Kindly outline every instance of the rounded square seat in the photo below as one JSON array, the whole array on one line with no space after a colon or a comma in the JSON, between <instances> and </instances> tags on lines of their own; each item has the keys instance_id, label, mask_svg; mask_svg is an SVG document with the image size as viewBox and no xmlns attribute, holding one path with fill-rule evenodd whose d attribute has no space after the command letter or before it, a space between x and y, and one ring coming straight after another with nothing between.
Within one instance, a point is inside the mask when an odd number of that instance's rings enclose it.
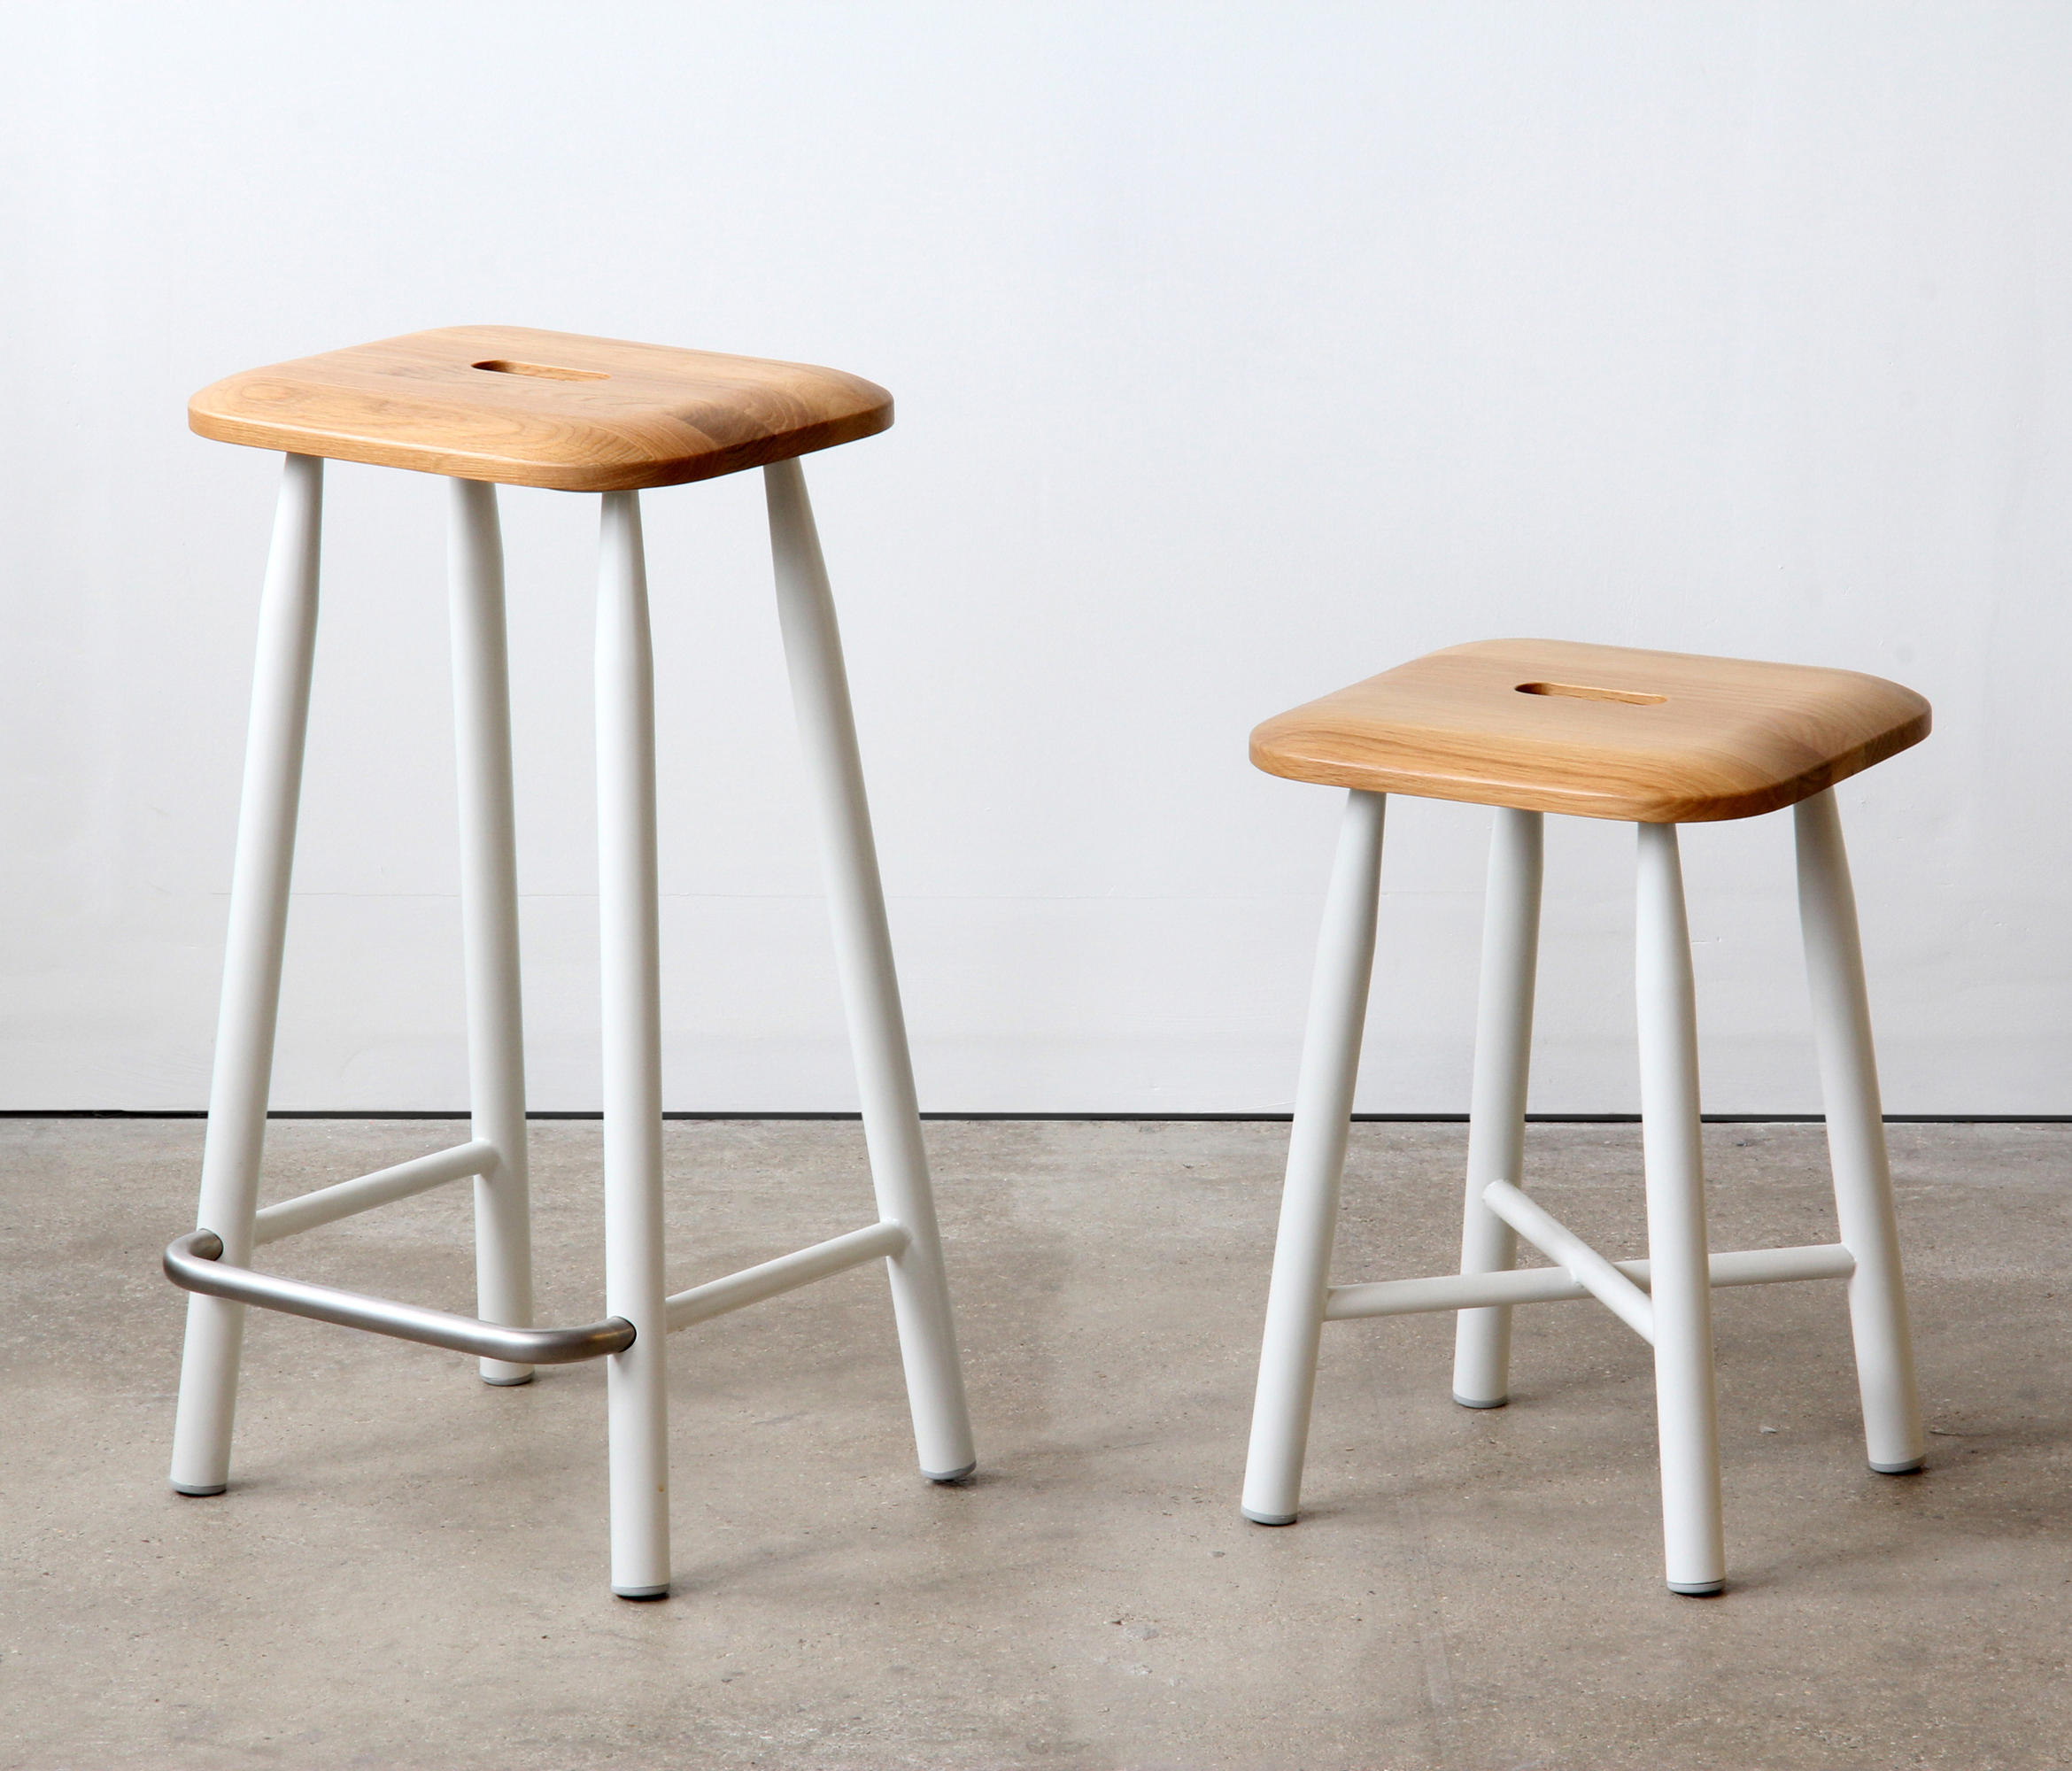
<instances>
[{"instance_id":1,"label":"rounded square seat","mask_svg":"<svg viewBox=\"0 0 2072 1771\"><path fill-rule=\"evenodd\" d=\"M869 381L830 368L515 327L471 326L422 331L236 374L202 390L189 404L190 429L213 440L484 481L577 491L630 491L685 483L782 460L878 433L893 423L891 395Z\"/></svg>"},{"instance_id":2,"label":"rounded square seat","mask_svg":"<svg viewBox=\"0 0 2072 1771\"><path fill-rule=\"evenodd\" d=\"M1920 741L1930 730L1930 707L1919 694L1887 680L1852 671L1539 639L1477 641L1434 653L1265 721L1252 733L1250 756L1259 769L1288 778L1363 790L1643 823L1693 823L1742 818L1790 806Z\"/></svg>"}]
</instances>

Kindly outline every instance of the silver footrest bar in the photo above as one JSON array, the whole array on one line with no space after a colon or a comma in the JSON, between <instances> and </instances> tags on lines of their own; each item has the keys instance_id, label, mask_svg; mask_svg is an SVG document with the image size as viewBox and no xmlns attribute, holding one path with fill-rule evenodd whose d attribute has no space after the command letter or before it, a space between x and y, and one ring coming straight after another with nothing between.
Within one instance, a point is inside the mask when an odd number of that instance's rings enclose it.
<instances>
[{"instance_id":1,"label":"silver footrest bar","mask_svg":"<svg viewBox=\"0 0 2072 1771\"><path fill-rule=\"evenodd\" d=\"M514 1365L572 1364L622 1351L636 1340L634 1325L619 1317L569 1328L522 1328L493 1324L452 1313L274 1276L222 1263L223 1241L213 1232L202 1228L178 1238L167 1248L162 1263L167 1278L182 1289Z\"/></svg>"},{"instance_id":2,"label":"silver footrest bar","mask_svg":"<svg viewBox=\"0 0 2072 1771\"><path fill-rule=\"evenodd\" d=\"M1592 1294L1564 1268L1558 1266L1329 1287L1324 1316L1326 1320L1342 1320L1589 1298ZM1850 1278L1856 1263L1847 1249L1837 1243L1712 1253L1709 1276L1713 1288L1755 1284ZM1612 1263L1620 1273L1644 1287L1651 1275L1650 1263L1643 1259Z\"/></svg>"},{"instance_id":3,"label":"silver footrest bar","mask_svg":"<svg viewBox=\"0 0 2072 1771\"><path fill-rule=\"evenodd\" d=\"M174 1241L162 1261L167 1279L183 1289L521 1365L574 1363L624 1350L636 1339L633 1325L619 1318L568 1328L521 1329L386 1299L261 1273L222 1262L223 1242L214 1232L199 1229ZM675 1295L667 1299L667 1328L674 1331L808 1285L877 1258L897 1257L911 1241L903 1226L885 1220ZM471 1144L286 1203L298 1208L352 1194L356 1202L274 1233L277 1237L481 1171L479 1152L494 1148Z\"/></svg>"},{"instance_id":4,"label":"silver footrest bar","mask_svg":"<svg viewBox=\"0 0 2072 1771\"><path fill-rule=\"evenodd\" d=\"M671 1332L804 1286L876 1258L895 1257L904 1251L911 1239L903 1226L888 1219L669 1296L666 1302L666 1325Z\"/></svg>"}]
</instances>

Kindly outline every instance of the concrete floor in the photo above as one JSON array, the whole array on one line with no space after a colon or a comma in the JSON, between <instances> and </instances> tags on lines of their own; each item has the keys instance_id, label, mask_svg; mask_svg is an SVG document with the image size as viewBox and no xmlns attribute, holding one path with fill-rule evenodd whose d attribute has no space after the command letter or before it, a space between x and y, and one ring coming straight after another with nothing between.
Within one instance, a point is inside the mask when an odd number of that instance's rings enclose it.
<instances>
[{"instance_id":1,"label":"concrete floor","mask_svg":"<svg viewBox=\"0 0 2072 1771\"><path fill-rule=\"evenodd\" d=\"M1302 1526L1274 1531L1241 1523L1235 1505L1286 1127L1248 1124L936 1124L930 1126L980 1438L980 1480L941 1489L916 1477L882 1281L867 1269L678 1337L672 1344L677 1596L639 1606L607 1596L601 1371L565 1367L518 1391L485 1388L461 1358L275 1316L252 1323L232 1492L177 1500L164 1485L182 1301L156 1272L158 1247L189 1222L201 1131L193 1122L0 1121L4 1435L0 1449L0 1762L19 1767L570 1767L609 1765L1515 1767L2043 1767L2072 1765L2072 1399L2069 1396L2072 1127L1894 1127L1932 1454L1924 1475L1881 1479L1862 1466L1839 1290L1813 1284L1718 1295L1731 1589L1720 1600L1677 1600L1661 1587L1647 1351L1594 1304L1520 1312L1513 1407L1473 1414L1449 1402L1450 1318L1344 1325L1329 1330ZM859 1131L847 1123L672 1124L671 1282L683 1286L868 1219ZM1448 1266L1465 1134L1457 1125L1357 1127L1340 1274L1382 1278ZM267 1251L275 1270L466 1310L470 1271L463 1196L416 1200ZM1829 1235L1817 1127L1709 1127L1715 1245L1804 1242ZM596 1125L537 1128L537 1230L546 1317L589 1319L601 1298ZM1631 1126L1535 1128L1532 1181L1558 1213L1618 1253L1638 1250L1637 1133ZM273 1130L271 1197L450 1142L454 1125L289 1121Z\"/></svg>"}]
</instances>

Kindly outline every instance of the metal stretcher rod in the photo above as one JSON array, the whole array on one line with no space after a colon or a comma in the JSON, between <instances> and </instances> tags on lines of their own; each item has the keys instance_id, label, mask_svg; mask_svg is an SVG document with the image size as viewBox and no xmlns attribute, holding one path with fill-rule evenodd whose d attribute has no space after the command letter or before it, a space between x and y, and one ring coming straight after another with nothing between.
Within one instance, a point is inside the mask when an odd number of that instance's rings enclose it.
<instances>
[{"instance_id":1,"label":"metal stretcher rod","mask_svg":"<svg viewBox=\"0 0 2072 1771\"><path fill-rule=\"evenodd\" d=\"M512 1327L394 1301L303 1282L220 1263L223 1243L214 1233L202 1228L177 1239L166 1249L163 1264L167 1279L182 1288L299 1316L516 1365L570 1364L619 1352L635 1342L634 1325L618 1317L576 1326L553 1328Z\"/></svg>"}]
</instances>

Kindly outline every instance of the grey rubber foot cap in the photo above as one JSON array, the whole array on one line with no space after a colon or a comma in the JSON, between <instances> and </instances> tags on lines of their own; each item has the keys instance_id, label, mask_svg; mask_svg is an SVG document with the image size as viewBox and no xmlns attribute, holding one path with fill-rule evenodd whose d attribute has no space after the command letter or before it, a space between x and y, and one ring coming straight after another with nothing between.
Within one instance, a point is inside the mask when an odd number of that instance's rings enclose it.
<instances>
[{"instance_id":1,"label":"grey rubber foot cap","mask_svg":"<svg viewBox=\"0 0 2072 1771\"><path fill-rule=\"evenodd\" d=\"M535 1373L528 1372L522 1376L506 1378L482 1377L482 1382L491 1387L520 1387L532 1383L535 1379Z\"/></svg>"},{"instance_id":2,"label":"grey rubber foot cap","mask_svg":"<svg viewBox=\"0 0 2072 1771\"><path fill-rule=\"evenodd\" d=\"M1909 1461L1898 1463L1885 1463L1871 1462L1869 1466L1875 1473L1896 1474L1919 1473L1925 1466L1925 1458L1918 1458Z\"/></svg>"},{"instance_id":3,"label":"grey rubber foot cap","mask_svg":"<svg viewBox=\"0 0 2072 1771\"><path fill-rule=\"evenodd\" d=\"M212 1497L220 1496L227 1492L227 1483L212 1486L193 1486L173 1483L172 1487L174 1493L186 1497Z\"/></svg>"},{"instance_id":4,"label":"grey rubber foot cap","mask_svg":"<svg viewBox=\"0 0 2072 1771\"><path fill-rule=\"evenodd\" d=\"M670 1589L667 1584L650 1588L632 1589L613 1588L614 1596L628 1601L643 1602L662 1599L669 1596Z\"/></svg>"},{"instance_id":5,"label":"grey rubber foot cap","mask_svg":"<svg viewBox=\"0 0 2072 1771\"><path fill-rule=\"evenodd\" d=\"M1456 1392L1452 1398L1457 1404L1465 1408L1476 1410L1489 1410L1508 1406L1508 1396L1490 1400L1474 1399L1465 1396Z\"/></svg>"},{"instance_id":6,"label":"grey rubber foot cap","mask_svg":"<svg viewBox=\"0 0 2072 1771\"><path fill-rule=\"evenodd\" d=\"M1681 1596L1694 1597L1714 1597L1723 1593L1725 1583L1723 1580L1706 1582L1682 1583L1673 1582L1667 1583L1671 1591Z\"/></svg>"},{"instance_id":7,"label":"grey rubber foot cap","mask_svg":"<svg viewBox=\"0 0 2072 1771\"><path fill-rule=\"evenodd\" d=\"M1241 1507L1241 1515L1250 1522L1265 1527L1280 1527L1290 1526L1297 1522L1298 1515L1295 1513L1281 1515L1268 1515Z\"/></svg>"},{"instance_id":8,"label":"grey rubber foot cap","mask_svg":"<svg viewBox=\"0 0 2072 1771\"><path fill-rule=\"evenodd\" d=\"M946 1473L923 1472L924 1478L931 1482L941 1485L955 1485L968 1481L973 1475L977 1467L975 1461L956 1471Z\"/></svg>"}]
</instances>

